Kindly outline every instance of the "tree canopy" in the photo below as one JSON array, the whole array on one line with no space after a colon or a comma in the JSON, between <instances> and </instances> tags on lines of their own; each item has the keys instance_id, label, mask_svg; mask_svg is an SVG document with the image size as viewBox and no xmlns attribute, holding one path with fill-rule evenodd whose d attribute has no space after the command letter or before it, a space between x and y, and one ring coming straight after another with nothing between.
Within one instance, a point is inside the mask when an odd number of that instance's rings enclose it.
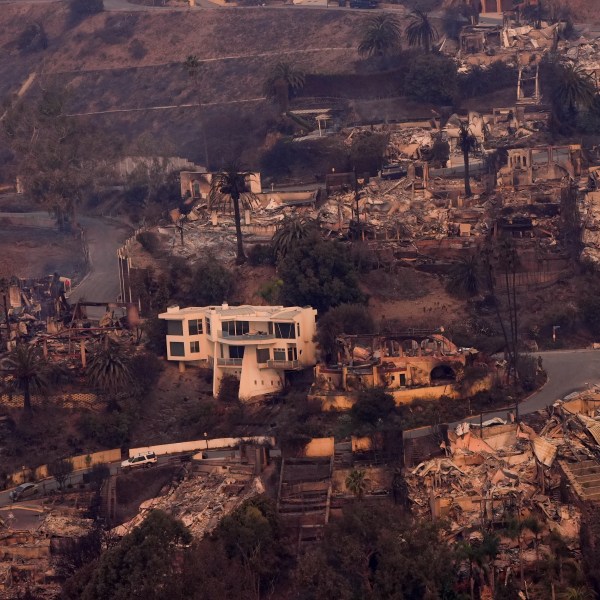
<instances>
[{"instance_id":1,"label":"tree canopy","mask_svg":"<svg viewBox=\"0 0 600 600\"><path fill-rule=\"evenodd\" d=\"M365 297L358 287L356 272L345 248L339 242L308 238L296 245L279 264L279 274L283 282L281 297L287 305L312 306L320 312L326 312L329 308L346 303L360 303L365 301Z\"/></svg>"},{"instance_id":2,"label":"tree canopy","mask_svg":"<svg viewBox=\"0 0 600 600\"><path fill-rule=\"evenodd\" d=\"M358 49L359 54L363 55L383 57L400 48L401 38L401 28L400 23L396 16L389 13L383 13L371 18L367 23L364 29L362 38L359 44Z\"/></svg>"}]
</instances>

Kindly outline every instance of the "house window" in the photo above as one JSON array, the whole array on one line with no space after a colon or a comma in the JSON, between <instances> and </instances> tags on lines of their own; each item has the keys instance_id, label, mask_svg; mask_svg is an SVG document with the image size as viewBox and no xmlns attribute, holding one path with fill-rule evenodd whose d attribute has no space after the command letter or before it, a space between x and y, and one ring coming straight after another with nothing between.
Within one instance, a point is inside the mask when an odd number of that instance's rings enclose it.
<instances>
[{"instance_id":1,"label":"house window","mask_svg":"<svg viewBox=\"0 0 600 600\"><path fill-rule=\"evenodd\" d=\"M256 353L257 357L257 363L265 363L270 360L270 351L267 347L266 349L257 349Z\"/></svg>"},{"instance_id":2,"label":"house window","mask_svg":"<svg viewBox=\"0 0 600 600\"><path fill-rule=\"evenodd\" d=\"M210 335L211 335L211 321L209 317L206 320L206 326L207 334Z\"/></svg>"},{"instance_id":3,"label":"house window","mask_svg":"<svg viewBox=\"0 0 600 600\"><path fill-rule=\"evenodd\" d=\"M243 358L244 354L244 346L229 346L229 357L232 358L239 358L239 359Z\"/></svg>"},{"instance_id":4,"label":"house window","mask_svg":"<svg viewBox=\"0 0 600 600\"><path fill-rule=\"evenodd\" d=\"M273 326L273 322L269 321L268 324L268 333L272 335L273 335L274 330Z\"/></svg>"},{"instance_id":5,"label":"house window","mask_svg":"<svg viewBox=\"0 0 600 600\"><path fill-rule=\"evenodd\" d=\"M183 342L170 342L170 355L176 357L181 357L185 356L185 347Z\"/></svg>"},{"instance_id":6,"label":"house window","mask_svg":"<svg viewBox=\"0 0 600 600\"><path fill-rule=\"evenodd\" d=\"M273 359L276 361L285 361L286 359L286 350L283 348L275 348L273 354Z\"/></svg>"},{"instance_id":7,"label":"house window","mask_svg":"<svg viewBox=\"0 0 600 600\"><path fill-rule=\"evenodd\" d=\"M288 357L287 360L292 361L297 360L297 350L296 346L289 346L287 352Z\"/></svg>"},{"instance_id":8,"label":"house window","mask_svg":"<svg viewBox=\"0 0 600 600\"><path fill-rule=\"evenodd\" d=\"M199 353L200 351L200 342L198 341L194 341L190 342L190 352L193 353Z\"/></svg>"},{"instance_id":9,"label":"house window","mask_svg":"<svg viewBox=\"0 0 600 600\"><path fill-rule=\"evenodd\" d=\"M404 374L400 374L400 385L402 386L406 386L406 375Z\"/></svg>"},{"instance_id":10,"label":"house window","mask_svg":"<svg viewBox=\"0 0 600 600\"><path fill-rule=\"evenodd\" d=\"M199 335L203 333L203 319L194 319L188 321L189 331L189 335L196 336L194 335Z\"/></svg>"},{"instance_id":11,"label":"house window","mask_svg":"<svg viewBox=\"0 0 600 600\"><path fill-rule=\"evenodd\" d=\"M276 338L285 339L295 339L295 323L274 323L274 330Z\"/></svg>"},{"instance_id":12,"label":"house window","mask_svg":"<svg viewBox=\"0 0 600 600\"><path fill-rule=\"evenodd\" d=\"M296 337L300 338L300 325L298 322L296 325Z\"/></svg>"},{"instance_id":13,"label":"house window","mask_svg":"<svg viewBox=\"0 0 600 600\"><path fill-rule=\"evenodd\" d=\"M224 321L222 324L222 329L224 333L231 336L235 335L237 336L244 335L249 333L249 321Z\"/></svg>"},{"instance_id":14,"label":"house window","mask_svg":"<svg viewBox=\"0 0 600 600\"><path fill-rule=\"evenodd\" d=\"M172 335L183 336L183 320L167 320L167 335Z\"/></svg>"}]
</instances>

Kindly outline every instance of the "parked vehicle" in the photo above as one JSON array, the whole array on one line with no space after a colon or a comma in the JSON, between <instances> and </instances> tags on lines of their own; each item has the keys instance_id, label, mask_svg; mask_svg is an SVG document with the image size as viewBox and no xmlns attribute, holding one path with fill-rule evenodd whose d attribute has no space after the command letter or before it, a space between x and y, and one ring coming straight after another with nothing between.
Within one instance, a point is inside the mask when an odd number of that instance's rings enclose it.
<instances>
[{"instance_id":1,"label":"parked vehicle","mask_svg":"<svg viewBox=\"0 0 600 600\"><path fill-rule=\"evenodd\" d=\"M350 8L369 9L373 9L378 7L378 2L375 0L350 0Z\"/></svg>"},{"instance_id":2,"label":"parked vehicle","mask_svg":"<svg viewBox=\"0 0 600 600\"><path fill-rule=\"evenodd\" d=\"M381 178L385 180L391 180L400 179L407 176L407 170L406 166L399 164L394 164L390 165L387 165L382 168L380 174Z\"/></svg>"},{"instance_id":3,"label":"parked vehicle","mask_svg":"<svg viewBox=\"0 0 600 600\"><path fill-rule=\"evenodd\" d=\"M33 483L25 483L20 485L9 493L9 496L12 502L16 502L23 499L33 496L37 494L39 490L37 485Z\"/></svg>"},{"instance_id":4,"label":"parked vehicle","mask_svg":"<svg viewBox=\"0 0 600 600\"><path fill-rule=\"evenodd\" d=\"M139 467L144 466L149 467L153 464L156 464L158 460L156 454L151 451L143 453L133 456L126 460L121 462L122 469L126 469L134 467Z\"/></svg>"}]
</instances>

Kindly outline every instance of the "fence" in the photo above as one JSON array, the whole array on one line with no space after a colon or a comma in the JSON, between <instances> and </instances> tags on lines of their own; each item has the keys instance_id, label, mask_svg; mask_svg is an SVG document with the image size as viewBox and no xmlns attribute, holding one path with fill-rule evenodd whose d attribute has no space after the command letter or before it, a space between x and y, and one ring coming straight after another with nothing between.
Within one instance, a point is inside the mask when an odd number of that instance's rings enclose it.
<instances>
[{"instance_id":1,"label":"fence","mask_svg":"<svg viewBox=\"0 0 600 600\"><path fill-rule=\"evenodd\" d=\"M75 471L88 468L96 464L115 462L121 460L121 451L118 447L117 449L107 450L68 458L73 465L73 470ZM49 477L48 465L44 464L34 469L26 468L14 473L8 477L8 482L16 486L28 481L37 481Z\"/></svg>"}]
</instances>

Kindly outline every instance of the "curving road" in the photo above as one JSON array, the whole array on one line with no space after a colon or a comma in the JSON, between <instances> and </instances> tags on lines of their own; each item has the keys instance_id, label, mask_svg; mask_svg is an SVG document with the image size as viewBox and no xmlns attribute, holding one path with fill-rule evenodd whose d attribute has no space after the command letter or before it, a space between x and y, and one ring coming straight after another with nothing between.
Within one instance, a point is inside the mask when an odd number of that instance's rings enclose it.
<instances>
[{"instance_id":1,"label":"curving road","mask_svg":"<svg viewBox=\"0 0 600 600\"><path fill-rule=\"evenodd\" d=\"M107 218L99 217L80 217L78 221L85 231L89 254L89 271L82 281L72 290L69 299L70 303L74 304L80 299L96 302L116 302L120 289L119 284L118 265L116 252L129 235L130 229L127 225ZM88 316L95 318L101 317L104 312L104 308L88 308Z\"/></svg>"}]
</instances>

